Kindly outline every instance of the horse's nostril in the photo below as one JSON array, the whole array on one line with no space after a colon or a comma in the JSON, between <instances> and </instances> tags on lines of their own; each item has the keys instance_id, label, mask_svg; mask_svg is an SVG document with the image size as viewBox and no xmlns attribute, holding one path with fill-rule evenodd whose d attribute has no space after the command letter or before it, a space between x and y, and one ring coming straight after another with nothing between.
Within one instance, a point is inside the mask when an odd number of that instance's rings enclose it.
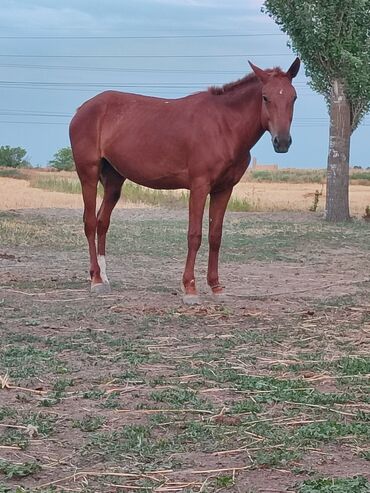
<instances>
[{"instance_id":1,"label":"horse's nostril","mask_svg":"<svg viewBox=\"0 0 370 493\"><path fill-rule=\"evenodd\" d=\"M289 140L289 147L292 143L292 139L290 135Z\"/></svg>"},{"instance_id":2,"label":"horse's nostril","mask_svg":"<svg viewBox=\"0 0 370 493\"><path fill-rule=\"evenodd\" d=\"M279 144L279 140L277 136L275 136L273 140L273 142L274 146L278 146Z\"/></svg>"}]
</instances>

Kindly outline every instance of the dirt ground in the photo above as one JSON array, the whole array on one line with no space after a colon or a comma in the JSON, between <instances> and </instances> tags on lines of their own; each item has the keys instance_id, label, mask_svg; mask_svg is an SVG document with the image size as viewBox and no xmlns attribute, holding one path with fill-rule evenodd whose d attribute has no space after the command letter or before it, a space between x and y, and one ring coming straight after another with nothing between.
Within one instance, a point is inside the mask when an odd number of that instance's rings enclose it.
<instances>
[{"instance_id":1,"label":"dirt ground","mask_svg":"<svg viewBox=\"0 0 370 493\"><path fill-rule=\"evenodd\" d=\"M370 280L369 225L361 221L334 226L323 223L319 215L300 213L228 213L225 225L221 271L228 295L225 304L215 304L205 284L207 259L206 238L199 256L197 275L203 304L194 308L182 306L179 286L186 253L186 212L157 209L120 209L115 212L109 238L108 271L113 293L98 298L89 295L87 250L81 222L82 210L38 208L0 212L0 491L37 491L114 492L118 491L274 493L367 492L369 473ZM337 489L324 489L322 478L328 478Z\"/></svg>"}]
</instances>

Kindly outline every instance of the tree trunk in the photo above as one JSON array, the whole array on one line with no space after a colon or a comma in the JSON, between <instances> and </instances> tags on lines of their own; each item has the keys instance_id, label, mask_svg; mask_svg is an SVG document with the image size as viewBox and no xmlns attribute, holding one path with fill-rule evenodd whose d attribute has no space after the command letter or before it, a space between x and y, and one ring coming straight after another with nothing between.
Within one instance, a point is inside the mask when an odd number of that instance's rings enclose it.
<instances>
[{"instance_id":1,"label":"tree trunk","mask_svg":"<svg viewBox=\"0 0 370 493\"><path fill-rule=\"evenodd\" d=\"M350 148L351 126L351 119L350 106L345 94L343 83L339 80L334 80L332 85L330 107L330 126L329 149L327 172L326 210L325 215L326 220L332 222L346 221L350 220L349 205L349 160Z\"/></svg>"}]
</instances>

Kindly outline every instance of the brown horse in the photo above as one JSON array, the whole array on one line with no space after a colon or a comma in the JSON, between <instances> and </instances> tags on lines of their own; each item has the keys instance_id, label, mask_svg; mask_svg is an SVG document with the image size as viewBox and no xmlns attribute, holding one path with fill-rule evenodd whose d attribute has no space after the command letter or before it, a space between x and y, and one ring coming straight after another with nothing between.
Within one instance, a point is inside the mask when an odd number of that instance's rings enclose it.
<instances>
[{"instance_id":1,"label":"brown horse","mask_svg":"<svg viewBox=\"0 0 370 493\"><path fill-rule=\"evenodd\" d=\"M184 303L199 303L194 274L195 260L201 243L202 223L207 196L210 195L209 216L209 256L207 281L214 295L219 296L224 292L219 280L218 264L224 214L233 189L247 169L250 159L250 150L267 130L271 133L273 146L276 152L287 152L291 144L290 129L296 92L291 83L299 70L301 61L297 58L286 73L279 68L263 70L250 63L254 72L235 82L177 99L165 99L112 91L103 92L84 103L77 111L70 124L70 136L76 168L82 186L85 233L89 244L91 284L92 292L101 293L109 291L105 260L105 244L112 211L119 199L123 183L127 179L144 186L157 189L190 189L189 207L188 252L183 278ZM100 179L104 189L104 199L97 215L96 210L97 185Z\"/></svg>"}]
</instances>

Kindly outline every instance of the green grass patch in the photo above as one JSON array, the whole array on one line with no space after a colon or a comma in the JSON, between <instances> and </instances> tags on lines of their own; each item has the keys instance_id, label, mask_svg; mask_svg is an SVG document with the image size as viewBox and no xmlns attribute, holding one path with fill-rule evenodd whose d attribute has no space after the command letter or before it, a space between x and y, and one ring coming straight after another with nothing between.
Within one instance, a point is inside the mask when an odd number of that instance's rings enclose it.
<instances>
[{"instance_id":1,"label":"green grass patch","mask_svg":"<svg viewBox=\"0 0 370 493\"><path fill-rule=\"evenodd\" d=\"M53 371L57 373L64 373L67 371L66 364L58 359L54 352L48 350L36 348L31 345L26 345L22 346L16 346L10 347L0 350L0 369L5 373L9 373L10 378L17 379L33 377L43 373L45 369Z\"/></svg>"},{"instance_id":2,"label":"green grass patch","mask_svg":"<svg viewBox=\"0 0 370 493\"><path fill-rule=\"evenodd\" d=\"M26 433L22 430L11 428L6 428L0 436L0 445L10 447L18 447L23 450L27 449L29 445L29 438Z\"/></svg>"},{"instance_id":3,"label":"green grass patch","mask_svg":"<svg viewBox=\"0 0 370 493\"><path fill-rule=\"evenodd\" d=\"M365 477L355 477L353 478L323 478L311 480L307 480L298 486L298 493L370 493L370 483Z\"/></svg>"},{"instance_id":4,"label":"green grass patch","mask_svg":"<svg viewBox=\"0 0 370 493\"><path fill-rule=\"evenodd\" d=\"M370 426L366 423L353 422L351 423L345 423L331 420L331 421L316 423L311 423L300 427L297 432L297 436L305 439L317 441L327 441L343 437L352 436L365 438L370 436Z\"/></svg>"},{"instance_id":5,"label":"green grass patch","mask_svg":"<svg viewBox=\"0 0 370 493\"><path fill-rule=\"evenodd\" d=\"M269 170L251 170L246 176L248 182L258 182L281 183L310 183L325 184L326 180L327 172L325 169L293 169L285 168L287 169ZM358 183L359 181L365 185L370 185L370 171L357 171L350 174L350 182Z\"/></svg>"},{"instance_id":6,"label":"green grass patch","mask_svg":"<svg viewBox=\"0 0 370 493\"><path fill-rule=\"evenodd\" d=\"M247 180L254 182L289 183L316 183L320 184L325 183L326 177L326 170L306 169L298 170L300 169L281 169L276 171L262 170L255 170L247 174Z\"/></svg>"},{"instance_id":7,"label":"green grass patch","mask_svg":"<svg viewBox=\"0 0 370 493\"><path fill-rule=\"evenodd\" d=\"M203 409L208 410L212 408L211 404L203 399L200 399L195 391L190 390L181 388L175 388L159 391L151 392L150 397L153 401L162 403L166 403L172 407L178 409L191 407L192 408Z\"/></svg>"},{"instance_id":8,"label":"green grass patch","mask_svg":"<svg viewBox=\"0 0 370 493\"><path fill-rule=\"evenodd\" d=\"M104 417L92 415L88 415L84 416L81 420L75 420L73 423L73 427L78 428L82 431L87 432L92 432L96 431L102 427L106 421Z\"/></svg>"},{"instance_id":9,"label":"green grass patch","mask_svg":"<svg viewBox=\"0 0 370 493\"><path fill-rule=\"evenodd\" d=\"M346 375L370 375L370 357L345 357L336 362L337 369L341 374Z\"/></svg>"},{"instance_id":10,"label":"green grass patch","mask_svg":"<svg viewBox=\"0 0 370 493\"><path fill-rule=\"evenodd\" d=\"M4 460L0 460L0 473L4 474L8 479L19 478L25 477L33 474L41 470L41 466L35 462L15 463Z\"/></svg>"}]
</instances>

